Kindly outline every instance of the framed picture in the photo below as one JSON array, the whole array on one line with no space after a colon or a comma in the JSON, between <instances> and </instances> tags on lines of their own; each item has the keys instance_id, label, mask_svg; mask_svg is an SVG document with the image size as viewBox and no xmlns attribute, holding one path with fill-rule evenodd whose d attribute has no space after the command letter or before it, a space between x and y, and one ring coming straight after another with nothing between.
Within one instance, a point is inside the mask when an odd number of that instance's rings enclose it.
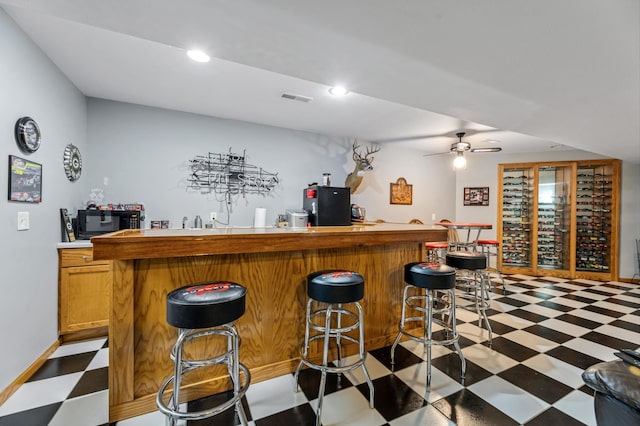
<instances>
[{"instance_id":1,"label":"framed picture","mask_svg":"<svg viewBox=\"0 0 640 426\"><path fill-rule=\"evenodd\" d=\"M465 206L489 206L489 187L464 187L464 196L463 198Z\"/></svg>"},{"instance_id":2,"label":"framed picture","mask_svg":"<svg viewBox=\"0 0 640 426\"><path fill-rule=\"evenodd\" d=\"M402 177L397 179L396 183L390 183L390 204L397 204L412 205L412 185L407 183L407 181Z\"/></svg>"},{"instance_id":3,"label":"framed picture","mask_svg":"<svg viewBox=\"0 0 640 426\"><path fill-rule=\"evenodd\" d=\"M42 165L38 163L15 156L9 154L8 200L21 202L38 203L42 202Z\"/></svg>"}]
</instances>

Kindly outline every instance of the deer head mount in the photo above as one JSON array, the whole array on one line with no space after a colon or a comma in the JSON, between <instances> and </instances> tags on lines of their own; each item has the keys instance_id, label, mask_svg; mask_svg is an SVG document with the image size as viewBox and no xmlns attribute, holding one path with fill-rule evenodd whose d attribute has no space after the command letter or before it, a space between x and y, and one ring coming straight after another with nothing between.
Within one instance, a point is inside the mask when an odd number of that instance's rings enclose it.
<instances>
[{"instance_id":1,"label":"deer head mount","mask_svg":"<svg viewBox=\"0 0 640 426\"><path fill-rule=\"evenodd\" d=\"M381 150L379 146L373 148L367 147L364 157L358 151L359 146L356 139L352 144L353 158L355 165L354 171L348 174L345 182L345 186L350 188L350 193L353 194L361 183L363 179L365 171L369 171L373 169L372 162L374 157L371 155Z\"/></svg>"}]
</instances>

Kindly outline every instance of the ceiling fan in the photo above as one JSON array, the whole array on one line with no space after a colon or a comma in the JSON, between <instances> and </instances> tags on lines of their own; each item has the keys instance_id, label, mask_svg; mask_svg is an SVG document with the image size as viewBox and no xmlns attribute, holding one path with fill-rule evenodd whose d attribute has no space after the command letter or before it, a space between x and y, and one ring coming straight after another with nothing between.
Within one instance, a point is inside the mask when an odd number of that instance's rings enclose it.
<instances>
[{"instance_id":1,"label":"ceiling fan","mask_svg":"<svg viewBox=\"0 0 640 426\"><path fill-rule=\"evenodd\" d=\"M459 132L455 134L459 140L451 145L450 152L456 154L456 158L454 160L454 168L458 169L466 167L466 160L464 157L464 152L468 151L473 153L478 152L499 152L503 149L499 147L471 148L471 143L462 141L462 137L466 134L463 132ZM446 152L426 154L423 156L428 156L446 154Z\"/></svg>"}]
</instances>

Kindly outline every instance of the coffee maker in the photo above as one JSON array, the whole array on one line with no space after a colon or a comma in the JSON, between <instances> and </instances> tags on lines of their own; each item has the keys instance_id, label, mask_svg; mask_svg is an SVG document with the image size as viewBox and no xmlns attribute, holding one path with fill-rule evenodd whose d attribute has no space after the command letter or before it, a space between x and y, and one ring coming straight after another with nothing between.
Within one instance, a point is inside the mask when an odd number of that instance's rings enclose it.
<instances>
[{"instance_id":1,"label":"coffee maker","mask_svg":"<svg viewBox=\"0 0 640 426\"><path fill-rule=\"evenodd\" d=\"M347 226L351 225L351 215L350 188L325 186L311 186L303 190L303 208L308 214L308 221L311 226Z\"/></svg>"}]
</instances>

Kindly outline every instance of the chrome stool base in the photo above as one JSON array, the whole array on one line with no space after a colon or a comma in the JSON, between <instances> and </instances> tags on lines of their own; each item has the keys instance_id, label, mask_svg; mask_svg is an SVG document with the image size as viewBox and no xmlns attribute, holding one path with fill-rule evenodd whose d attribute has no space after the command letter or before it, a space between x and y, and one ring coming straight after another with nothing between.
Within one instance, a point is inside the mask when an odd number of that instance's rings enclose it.
<instances>
[{"instance_id":1,"label":"chrome stool base","mask_svg":"<svg viewBox=\"0 0 640 426\"><path fill-rule=\"evenodd\" d=\"M321 378L318 396L318 404L316 414L316 426L320 426L327 373L333 373L340 374L361 367L369 388L369 407L374 408L374 387L365 363L366 357L364 346L363 310L358 300L362 299L364 290L364 277L354 272L335 270L327 270L310 274L307 278L309 296L306 307L305 326L305 339L301 351L301 360L294 375L296 392L298 388L298 378L303 365L321 372ZM347 365L343 365L341 340L358 344L358 360ZM320 364L309 359L309 349L310 343L320 339L323 343L322 360ZM329 366L329 344L332 339L336 342L338 359L337 366ZM326 304L325 308L312 309L313 302ZM344 304L350 304L356 307L356 311L345 309ZM358 338L353 337L346 334L358 330ZM318 333L312 335L312 331Z\"/></svg>"},{"instance_id":2,"label":"chrome stool base","mask_svg":"<svg viewBox=\"0 0 640 426\"><path fill-rule=\"evenodd\" d=\"M433 345L444 346L453 346L461 360L461 379L463 383L466 372L466 362L458 342L459 336L456 326L456 317L455 270L447 265L416 263L405 264L405 280L407 284L404 289L401 317L398 334L391 348L391 365L395 365L395 349L403 336L417 342L423 343L427 358L427 368L426 391L430 392L431 382L431 350ZM433 324L443 327L445 331L445 339L439 340L433 340ZM407 323L419 322L424 330L421 336L414 334L407 328ZM409 291L413 289L423 289L425 294L409 295ZM407 317L407 309L420 313L420 316Z\"/></svg>"},{"instance_id":3,"label":"chrome stool base","mask_svg":"<svg viewBox=\"0 0 640 426\"><path fill-rule=\"evenodd\" d=\"M249 425L241 401L249 386L251 377L248 368L238 361L237 357L240 338L234 326L229 324L202 330L180 329L176 344L172 348L170 356L175 365L174 374L165 380L161 386L156 397L156 404L159 410L168 417L167 424L173 426L180 420L202 420L216 415L230 408L235 405L236 411L242 425ZM183 375L198 368L209 366L218 364L227 365L228 373L233 385L234 396L222 404L208 409L195 412L180 411L179 404L180 385ZM197 360L184 359L183 354L184 345L188 342L198 338L212 335L227 336L228 345L227 352L210 358ZM167 404L163 399L164 392L171 386L174 388ZM240 379L240 370L245 378L243 385Z\"/></svg>"},{"instance_id":4,"label":"chrome stool base","mask_svg":"<svg viewBox=\"0 0 640 426\"><path fill-rule=\"evenodd\" d=\"M489 293L490 283L486 269L487 261L487 257L483 254L475 252L468 252L464 251L447 253L446 258L447 265L456 268L456 288L464 291L460 297L468 298L473 301L473 305L469 306L459 305L460 308L470 310L478 313L478 327L482 327L483 321L488 332L488 343L492 344L492 329L485 311L489 308L489 302L490 298Z\"/></svg>"}]
</instances>

